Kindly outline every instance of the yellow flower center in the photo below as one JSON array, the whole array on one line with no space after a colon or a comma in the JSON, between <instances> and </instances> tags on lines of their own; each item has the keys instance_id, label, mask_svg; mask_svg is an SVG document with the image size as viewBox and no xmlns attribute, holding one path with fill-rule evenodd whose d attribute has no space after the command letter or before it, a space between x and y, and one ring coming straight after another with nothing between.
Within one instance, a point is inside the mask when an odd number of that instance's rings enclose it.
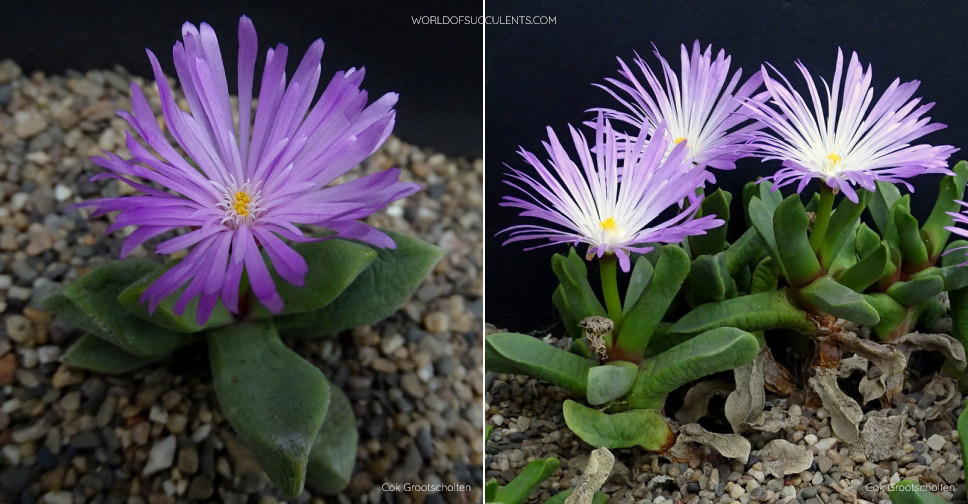
<instances>
[{"instance_id":1,"label":"yellow flower center","mask_svg":"<svg viewBox=\"0 0 968 504\"><path fill-rule=\"evenodd\" d=\"M601 221L600 225L604 231L610 232L616 230L616 224L613 216Z\"/></svg>"},{"instance_id":2,"label":"yellow flower center","mask_svg":"<svg viewBox=\"0 0 968 504\"><path fill-rule=\"evenodd\" d=\"M842 161L842 157L836 154L837 153L832 153L827 156L827 157L830 161L832 166L836 166L838 163Z\"/></svg>"},{"instance_id":3,"label":"yellow flower center","mask_svg":"<svg viewBox=\"0 0 968 504\"><path fill-rule=\"evenodd\" d=\"M234 200L232 207L239 216L246 217L249 215L248 206L251 201L250 196L246 192L242 191L238 191L234 196Z\"/></svg>"},{"instance_id":4,"label":"yellow flower center","mask_svg":"<svg viewBox=\"0 0 968 504\"><path fill-rule=\"evenodd\" d=\"M678 144L682 142L687 140L687 138L685 137L679 137L674 140L675 145L676 144Z\"/></svg>"}]
</instances>

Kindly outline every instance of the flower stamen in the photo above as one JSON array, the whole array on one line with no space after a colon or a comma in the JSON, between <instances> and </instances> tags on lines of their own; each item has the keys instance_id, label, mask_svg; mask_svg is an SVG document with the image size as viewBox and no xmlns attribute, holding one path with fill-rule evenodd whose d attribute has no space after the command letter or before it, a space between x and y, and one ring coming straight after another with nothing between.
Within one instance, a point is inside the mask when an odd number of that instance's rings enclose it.
<instances>
[{"instance_id":1,"label":"flower stamen","mask_svg":"<svg viewBox=\"0 0 968 504\"><path fill-rule=\"evenodd\" d=\"M612 232L616 231L616 224L613 216L601 221L600 225L604 231L608 232Z\"/></svg>"},{"instance_id":2,"label":"flower stamen","mask_svg":"<svg viewBox=\"0 0 968 504\"><path fill-rule=\"evenodd\" d=\"M246 217L249 215L248 206L251 201L250 196L246 192L242 191L237 191L234 196L234 202L232 207L238 215L242 217Z\"/></svg>"},{"instance_id":3,"label":"flower stamen","mask_svg":"<svg viewBox=\"0 0 968 504\"><path fill-rule=\"evenodd\" d=\"M232 191L226 190L223 199L216 205L224 212L221 222L234 228L246 222L252 222L260 217L265 210L263 198L260 190L254 188L247 182L237 186Z\"/></svg>"},{"instance_id":4,"label":"flower stamen","mask_svg":"<svg viewBox=\"0 0 968 504\"><path fill-rule=\"evenodd\" d=\"M685 137L679 137L674 140L674 144L677 145L682 142L687 140L687 138Z\"/></svg>"},{"instance_id":5,"label":"flower stamen","mask_svg":"<svg viewBox=\"0 0 968 504\"><path fill-rule=\"evenodd\" d=\"M831 166L837 166L838 163L842 161L842 157L833 152L826 157L831 161Z\"/></svg>"}]
</instances>

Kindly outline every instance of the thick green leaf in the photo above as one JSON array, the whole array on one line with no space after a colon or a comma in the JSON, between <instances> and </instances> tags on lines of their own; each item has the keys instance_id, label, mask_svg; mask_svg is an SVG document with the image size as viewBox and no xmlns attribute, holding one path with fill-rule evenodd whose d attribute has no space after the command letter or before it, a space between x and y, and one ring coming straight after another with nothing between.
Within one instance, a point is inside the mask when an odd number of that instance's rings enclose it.
<instances>
[{"instance_id":1,"label":"thick green leaf","mask_svg":"<svg viewBox=\"0 0 968 504\"><path fill-rule=\"evenodd\" d=\"M968 352L968 288L954 290L949 292L950 311L952 320L952 336L961 342Z\"/></svg>"},{"instance_id":2,"label":"thick green leaf","mask_svg":"<svg viewBox=\"0 0 968 504\"><path fill-rule=\"evenodd\" d=\"M580 395L585 396L588 371L597 363L543 342L534 337L517 333L496 333L485 336L485 362L488 371L504 373L523 374L547 381Z\"/></svg>"},{"instance_id":3,"label":"thick green leaf","mask_svg":"<svg viewBox=\"0 0 968 504\"><path fill-rule=\"evenodd\" d=\"M902 258L903 270L908 273L921 270L929 265L929 259L927 247L919 232L917 220L911 215L909 209L896 205L893 212L895 225L898 231L898 242Z\"/></svg>"},{"instance_id":4,"label":"thick green leaf","mask_svg":"<svg viewBox=\"0 0 968 504\"><path fill-rule=\"evenodd\" d=\"M873 252L882 242L880 235L866 224L862 222L858 227L855 240L855 248L860 257L865 257Z\"/></svg>"},{"instance_id":5,"label":"thick green leaf","mask_svg":"<svg viewBox=\"0 0 968 504\"><path fill-rule=\"evenodd\" d=\"M853 265L835 276L836 280L841 284L857 292L862 292L878 280L884 276L891 266L889 249L886 243L880 242L875 249Z\"/></svg>"},{"instance_id":6,"label":"thick green leaf","mask_svg":"<svg viewBox=\"0 0 968 504\"><path fill-rule=\"evenodd\" d=\"M317 310L326 306L352 284L356 278L370 266L377 257L378 253L375 249L361 244L340 239L328 239L323 241L292 244L293 249L306 260L308 268L303 288L290 284L273 272L273 278L277 291L285 304L280 314L274 314L259 303L253 308L250 318L262 318Z\"/></svg>"},{"instance_id":7,"label":"thick green leaf","mask_svg":"<svg viewBox=\"0 0 968 504\"><path fill-rule=\"evenodd\" d=\"M961 413L959 415L957 423L957 427L959 442L961 448L962 458L963 461L968 460L968 402L966 402ZM964 466L966 481L968 481L968 466Z\"/></svg>"},{"instance_id":8,"label":"thick green leaf","mask_svg":"<svg viewBox=\"0 0 968 504\"><path fill-rule=\"evenodd\" d=\"M166 271L176 265L179 261L171 261L165 264L157 266L126 287L117 297L118 303L131 313L156 325L175 331L183 333L194 333L207 329L224 326L233 322L234 318L221 302L217 302L211 314L205 324L201 326L197 324L197 317L198 297L190 301L181 315L175 314L174 309L175 305L184 288L180 289L160 302L153 313L149 313L147 304L140 301L143 292Z\"/></svg>"},{"instance_id":9,"label":"thick green leaf","mask_svg":"<svg viewBox=\"0 0 968 504\"><path fill-rule=\"evenodd\" d=\"M877 310L880 320L872 329L880 340L889 340L907 333L914 325L918 318L917 310L905 308L890 296L884 293L863 294L866 301Z\"/></svg>"},{"instance_id":10,"label":"thick green leaf","mask_svg":"<svg viewBox=\"0 0 968 504\"><path fill-rule=\"evenodd\" d=\"M484 494L484 501L488 504L495 503L495 498L499 485L497 479L490 479L485 485Z\"/></svg>"},{"instance_id":11,"label":"thick green leaf","mask_svg":"<svg viewBox=\"0 0 968 504\"><path fill-rule=\"evenodd\" d=\"M192 336L174 332L150 323L128 312L118 302L118 295L130 284L155 268L155 263L142 260L127 260L108 263L98 267L62 289L44 299L43 304L46 308L75 326L116 346L129 353L144 357L160 357L195 340Z\"/></svg>"},{"instance_id":12,"label":"thick green leaf","mask_svg":"<svg viewBox=\"0 0 968 504\"><path fill-rule=\"evenodd\" d=\"M273 280L277 291L285 304L280 314L274 314L257 302L248 317L252 319L304 312L319 309L333 301L377 256L377 252L369 247L341 239L330 239L316 242L298 243L291 246L307 261L308 270L303 288L290 284L273 272ZM132 284L119 295L119 302L131 312L158 325L180 332L191 333L229 324L235 319L221 302L217 303L210 318L202 327L196 321L197 299L191 301L181 316L174 312L174 306L182 290L177 291L161 302L153 314L149 314L146 305L140 302L141 293L163 273L178 262L171 262L147 274Z\"/></svg>"},{"instance_id":13,"label":"thick green leaf","mask_svg":"<svg viewBox=\"0 0 968 504\"><path fill-rule=\"evenodd\" d=\"M949 504L947 501L925 489L925 486L920 484L915 480L902 480L892 485L889 494L892 504Z\"/></svg>"},{"instance_id":14,"label":"thick green leaf","mask_svg":"<svg viewBox=\"0 0 968 504\"><path fill-rule=\"evenodd\" d=\"M964 240L957 240L948 245L941 258L942 265L940 271L945 283L945 290L950 291L968 287L968 267L964 267L964 263L968 263L968 256L965 255L968 250L968 241Z\"/></svg>"},{"instance_id":15,"label":"thick green leaf","mask_svg":"<svg viewBox=\"0 0 968 504\"><path fill-rule=\"evenodd\" d=\"M750 219L761 240L772 257L780 262L780 257L779 253L773 225L773 219L774 215L772 210L758 198L753 198L750 202L748 208Z\"/></svg>"},{"instance_id":16,"label":"thick green leaf","mask_svg":"<svg viewBox=\"0 0 968 504\"><path fill-rule=\"evenodd\" d=\"M762 239L756 229L750 227L732 244L724 251L727 269L731 276L737 277L745 267L756 263L768 254Z\"/></svg>"},{"instance_id":17,"label":"thick green leaf","mask_svg":"<svg viewBox=\"0 0 968 504\"><path fill-rule=\"evenodd\" d=\"M944 279L939 275L930 275L914 277L907 281L902 281L896 282L887 289L886 293L896 300L903 306L910 307L932 298L944 290Z\"/></svg>"},{"instance_id":18,"label":"thick green leaf","mask_svg":"<svg viewBox=\"0 0 968 504\"><path fill-rule=\"evenodd\" d=\"M568 336L572 338L574 342L581 342L583 336L582 329L578 326L582 319L577 318L576 313L581 312L570 306L567 298L564 294L565 290L563 286L559 284L556 288L552 295L552 301L564 326L567 330Z\"/></svg>"},{"instance_id":19,"label":"thick green leaf","mask_svg":"<svg viewBox=\"0 0 968 504\"><path fill-rule=\"evenodd\" d=\"M778 190L772 190L772 184L767 181L763 181L762 179L756 184L758 189L757 196L769 208L771 212L783 201L783 194Z\"/></svg>"},{"instance_id":20,"label":"thick green leaf","mask_svg":"<svg viewBox=\"0 0 968 504\"><path fill-rule=\"evenodd\" d=\"M725 223L717 228L708 230L703 234L688 237L688 242L692 259L705 254L713 255L723 250L726 246L726 235L730 214L729 208L732 197L730 193L720 188L703 199L697 217L702 216L714 215Z\"/></svg>"},{"instance_id":21,"label":"thick green leaf","mask_svg":"<svg viewBox=\"0 0 968 504\"><path fill-rule=\"evenodd\" d=\"M943 280L944 286L944 290L948 291L960 289L968 286L968 268L960 266L949 266L936 269ZM933 270L936 268L930 267L916 275Z\"/></svg>"},{"instance_id":22,"label":"thick green leaf","mask_svg":"<svg viewBox=\"0 0 968 504\"><path fill-rule=\"evenodd\" d=\"M745 223L747 228L752 228L752 223L748 211L750 202L753 198L758 196L760 184L756 182L750 181L745 184L741 192L742 207L745 215Z\"/></svg>"},{"instance_id":23,"label":"thick green leaf","mask_svg":"<svg viewBox=\"0 0 968 504\"><path fill-rule=\"evenodd\" d=\"M685 283L685 297L690 306L695 306L709 302L720 301L736 295L737 289L736 283L728 271L725 254L721 252L714 255L703 255L694 260Z\"/></svg>"},{"instance_id":24,"label":"thick green leaf","mask_svg":"<svg viewBox=\"0 0 968 504\"><path fill-rule=\"evenodd\" d=\"M764 257L756 266L753 272L750 282L749 293L754 294L773 291L777 290L780 272L776 261L771 257Z\"/></svg>"},{"instance_id":25,"label":"thick green leaf","mask_svg":"<svg viewBox=\"0 0 968 504\"><path fill-rule=\"evenodd\" d=\"M918 306L920 313L916 324L922 327L926 327L930 328L935 326L944 318L948 316L948 308L942 305L936 297L927 301Z\"/></svg>"},{"instance_id":26,"label":"thick green leaf","mask_svg":"<svg viewBox=\"0 0 968 504\"><path fill-rule=\"evenodd\" d=\"M556 253L552 258L552 269L560 281L553 294L552 299L557 310L570 337L578 341L582 336L582 331L577 325L584 319L591 316L606 316L606 311L599 301L588 280L588 273L584 261L572 247L567 257Z\"/></svg>"},{"instance_id":27,"label":"thick green leaf","mask_svg":"<svg viewBox=\"0 0 968 504\"><path fill-rule=\"evenodd\" d=\"M671 332L681 334L696 334L719 327L734 327L750 331L785 328L804 334L812 334L817 327L810 321L807 313L791 303L788 290L785 288L780 290L748 295L698 306L684 316L670 328Z\"/></svg>"},{"instance_id":28,"label":"thick green leaf","mask_svg":"<svg viewBox=\"0 0 968 504\"><path fill-rule=\"evenodd\" d=\"M854 238L861 222L858 220L853 222L851 227L844 232L849 236L849 239L842 242L840 250L834 253L834 256L829 266L824 266L827 274L834 276L854 265L858 262L858 255L855 249L855 243Z\"/></svg>"},{"instance_id":29,"label":"thick green leaf","mask_svg":"<svg viewBox=\"0 0 968 504\"><path fill-rule=\"evenodd\" d=\"M376 258L336 299L320 310L276 317L276 324L280 331L289 331L299 329L310 329L301 333L307 337L342 331L346 329L377 322L395 312L421 283L434 266L443 257L443 250L413 237L387 231L396 244L396 249L378 249Z\"/></svg>"},{"instance_id":30,"label":"thick green leaf","mask_svg":"<svg viewBox=\"0 0 968 504\"><path fill-rule=\"evenodd\" d=\"M900 251L900 242L899 231L895 217L898 212L910 214L910 195L904 195L896 200L890 208L890 211L886 228L879 229L884 241L888 243L892 250Z\"/></svg>"},{"instance_id":31,"label":"thick green leaf","mask_svg":"<svg viewBox=\"0 0 968 504\"><path fill-rule=\"evenodd\" d=\"M950 310L952 321L952 335L957 339L968 349L968 287L949 289ZM962 248L968 246L968 240L957 240L948 245L942 259L943 269L955 268L964 270L968 268L960 265L968 261L965 254L968 250Z\"/></svg>"},{"instance_id":32,"label":"thick green leaf","mask_svg":"<svg viewBox=\"0 0 968 504\"><path fill-rule=\"evenodd\" d=\"M793 194L785 199L776 209L773 218L773 229L780 260L786 273L788 281L795 286L807 285L822 274L821 266L810 244L807 232L809 220L798 194Z\"/></svg>"},{"instance_id":33,"label":"thick green leaf","mask_svg":"<svg viewBox=\"0 0 968 504\"><path fill-rule=\"evenodd\" d=\"M955 240L948 245L945 250L942 257L942 266L945 267L960 266L968 263L968 240Z\"/></svg>"},{"instance_id":34,"label":"thick green leaf","mask_svg":"<svg viewBox=\"0 0 968 504\"><path fill-rule=\"evenodd\" d=\"M687 383L714 373L732 369L752 361L760 351L758 340L751 333L731 327L721 327L703 333L643 362L641 368L633 386L627 397L628 404L634 408L661 409L667 394Z\"/></svg>"},{"instance_id":35,"label":"thick green leaf","mask_svg":"<svg viewBox=\"0 0 968 504\"><path fill-rule=\"evenodd\" d=\"M506 485L497 489L491 502L506 504L519 504L525 502L531 494L540 486L542 482L554 473L559 468L559 461L555 458L532 460L515 478Z\"/></svg>"},{"instance_id":36,"label":"thick green leaf","mask_svg":"<svg viewBox=\"0 0 968 504\"><path fill-rule=\"evenodd\" d=\"M820 263L825 269L829 269L837 255L843 248L855 235L850 232L858 223L861 215L871 197L872 192L862 190L858 192L858 202L855 203L844 197L831 217L822 244L818 252Z\"/></svg>"},{"instance_id":37,"label":"thick green leaf","mask_svg":"<svg viewBox=\"0 0 968 504\"><path fill-rule=\"evenodd\" d=\"M567 257L557 254L552 257L552 268L559 281L563 294L568 306L571 310L571 317L579 322L584 319L591 316L606 316L606 311L602 306L588 280L588 272L584 261L577 253L573 247ZM568 329L577 331L580 336L577 326Z\"/></svg>"},{"instance_id":38,"label":"thick green leaf","mask_svg":"<svg viewBox=\"0 0 968 504\"><path fill-rule=\"evenodd\" d=\"M653 277L654 271L652 263L645 257L639 257L636 261L631 273L628 286L624 300L624 305L623 314L627 314L635 302L648 287Z\"/></svg>"},{"instance_id":39,"label":"thick green leaf","mask_svg":"<svg viewBox=\"0 0 968 504\"><path fill-rule=\"evenodd\" d=\"M104 374L120 374L135 370L160 360L168 355L163 355L151 357L138 356L130 353L102 339L90 334L83 334L65 353L60 360L68 365Z\"/></svg>"},{"instance_id":40,"label":"thick green leaf","mask_svg":"<svg viewBox=\"0 0 968 504\"><path fill-rule=\"evenodd\" d=\"M329 386L330 400L323 423L313 443L308 459L306 485L315 492L329 495L339 493L350 481L357 452L358 435L355 416L349 399L339 388Z\"/></svg>"},{"instance_id":41,"label":"thick green leaf","mask_svg":"<svg viewBox=\"0 0 968 504\"><path fill-rule=\"evenodd\" d=\"M875 325L880 319L876 310L866 302L863 296L848 287L838 283L831 277L825 275L818 278L813 282L800 290L799 294L803 300L816 310L863 325Z\"/></svg>"},{"instance_id":42,"label":"thick green leaf","mask_svg":"<svg viewBox=\"0 0 968 504\"><path fill-rule=\"evenodd\" d=\"M945 227L952 224L952 220L947 212L957 212L961 206L956 200L963 200L966 181L968 181L968 162L960 161L951 169L956 175L943 177L939 184L938 198L929 216L922 227L920 232L927 246L932 264L944 248L950 233Z\"/></svg>"},{"instance_id":43,"label":"thick green leaf","mask_svg":"<svg viewBox=\"0 0 968 504\"><path fill-rule=\"evenodd\" d=\"M681 334L677 334L671 333L669 329L672 324L668 322L662 322L654 333L643 357L650 357L660 353L688 339L688 337Z\"/></svg>"},{"instance_id":44,"label":"thick green leaf","mask_svg":"<svg viewBox=\"0 0 968 504\"><path fill-rule=\"evenodd\" d=\"M617 331L618 335L614 350L621 359L634 361L642 356L653 333L665 314L690 270L690 262L687 254L679 246L668 245L663 248L655 268L652 282L625 316Z\"/></svg>"},{"instance_id":45,"label":"thick green leaf","mask_svg":"<svg viewBox=\"0 0 968 504\"><path fill-rule=\"evenodd\" d=\"M270 319L216 329L206 333L214 387L222 413L250 449L267 475L286 495L297 496L303 488L310 451L324 421L330 401L330 386L319 370L283 344Z\"/></svg>"},{"instance_id":46,"label":"thick green leaf","mask_svg":"<svg viewBox=\"0 0 968 504\"><path fill-rule=\"evenodd\" d=\"M876 226L881 233L885 233L890 227L893 227L893 220L891 216L891 209L895 203L901 196L899 191L896 186L888 182L877 181L877 190L869 202L868 206Z\"/></svg>"},{"instance_id":47,"label":"thick green leaf","mask_svg":"<svg viewBox=\"0 0 968 504\"><path fill-rule=\"evenodd\" d=\"M638 366L630 362L622 361L613 361L601 366L596 366L589 369L587 381L587 397L589 404L600 405L624 396L631 388L638 371Z\"/></svg>"},{"instance_id":48,"label":"thick green leaf","mask_svg":"<svg viewBox=\"0 0 968 504\"><path fill-rule=\"evenodd\" d=\"M618 413L610 414L584 406L572 400L566 400L563 406L564 418L567 425L577 436L590 445L612 449L639 446L652 451L661 451L668 448L674 442L675 437L659 411L652 409L633 409Z\"/></svg>"}]
</instances>

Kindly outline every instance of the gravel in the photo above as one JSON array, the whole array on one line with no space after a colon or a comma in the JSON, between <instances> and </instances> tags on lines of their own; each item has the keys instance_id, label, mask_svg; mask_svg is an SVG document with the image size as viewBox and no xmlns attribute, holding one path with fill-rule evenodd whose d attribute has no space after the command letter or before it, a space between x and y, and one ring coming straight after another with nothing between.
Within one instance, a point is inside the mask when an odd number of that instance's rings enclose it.
<instances>
[{"instance_id":1,"label":"gravel","mask_svg":"<svg viewBox=\"0 0 968 504\"><path fill-rule=\"evenodd\" d=\"M146 84L119 67L64 75L23 74L15 62L3 60L0 69L0 317L0 502L102 502L161 503L211 499L223 502L284 502L219 412L203 347L188 348L169 360L129 374L105 377L63 366L56 360L80 334L40 308L37 299L120 254L121 236L104 234L111 217L92 220L69 206L88 198L131 194L130 188L114 181L89 182L96 169L87 158L108 148L125 158L124 123L114 111L129 108L127 85L131 80ZM444 248L447 254L413 297L385 321L319 339L287 340L291 347L318 367L349 396L357 418L360 440L352 482L339 496L324 498L305 491L291 502L336 502L343 503L478 502L481 498L482 444L482 161L453 158L393 138L353 172L353 177L398 165L404 179L421 183L426 189L369 218L372 225L413 235ZM383 482L462 485L466 492L382 492ZM131 252L134 257L149 256L160 236ZM154 85L143 86L153 107L161 110Z\"/></svg>"},{"instance_id":2,"label":"gravel","mask_svg":"<svg viewBox=\"0 0 968 504\"><path fill-rule=\"evenodd\" d=\"M768 396L767 407L789 419L789 425L774 433L756 431L745 435L751 442L754 453L747 464L727 459L699 444L689 458L680 460L634 448L614 450L617 466L603 489L612 502L637 502L702 504L736 502L890 503L887 492L890 484L905 479L914 479L937 490L937 495L954 502L965 502L965 484L956 425L964 401L953 379L935 375L916 377L908 376L904 391L887 404L868 403L865 408L865 423L872 418L901 416L900 442L884 439L879 447L845 444L831 433L829 412L801 394L788 397ZM505 483L514 478L530 460L555 456L561 462L560 469L541 485L528 502L539 503L562 490L576 486L592 447L577 438L565 425L560 406L568 394L555 386L522 376L486 373L485 414L487 424L496 426L486 446L485 478ZM766 461L758 459L756 452L777 439L808 451L814 460L805 471L784 476L770 475ZM705 420L719 432L731 432L720 409L711 409ZM884 459L868 460L868 453L879 454L886 451ZM675 410L663 412L671 418Z\"/></svg>"}]
</instances>

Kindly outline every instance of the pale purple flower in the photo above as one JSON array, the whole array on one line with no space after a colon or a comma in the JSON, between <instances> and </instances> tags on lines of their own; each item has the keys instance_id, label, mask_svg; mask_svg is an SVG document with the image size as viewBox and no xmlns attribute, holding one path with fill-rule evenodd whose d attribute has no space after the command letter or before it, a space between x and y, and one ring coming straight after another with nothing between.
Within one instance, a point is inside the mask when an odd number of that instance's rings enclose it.
<instances>
[{"instance_id":1,"label":"pale purple flower","mask_svg":"<svg viewBox=\"0 0 968 504\"><path fill-rule=\"evenodd\" d=\"M812 76L801 62L796 65L807 82L810 103L780 74L781 81L773 79L763 67L764 82L772 98L767 102L749 102L748 106L773 132L759 136L755 143L763 160L778 159L784 166L772 176L774 189L799 181L798 192L802 191L811 179L818 178L834 189L842 191L849 200L858 201L852 184L874 191L878 180L902 184L913 191L906 178L925 173L951 173L947 167L947 158L958 149L948 145L936 146L925 144L911 145L912 141L947 126L930 122L930 117L922 117L934 104L921 104L921 97L913 98L920 81L901 82L896 78L875 103L871 84L872 72L869 64L865 71L854 52L843 73L843 52L838 48L836 67L831 85L822 80L825 92L822 99Z\"/></svg>"},{"instance_id":2,"label":"pale purple flower","mask_svg":"<svg viewBox=\"0 0 968 504\"><path fill-rule=\"evenodd\" d=\"M417 184L398 181L398 169L391 169L335 185L329 185L377 149L385 141L394 126L396 94L389 93L367 106L367 93L359 87L364 75L363 69L337 72L313 105L320 78L321 39L311 45L287 85L285 70L288 48L281 44L267 51L256 110L252 118L253 84L257 55L257 36L252 22L244 15L239 21L238 110L233 110L216 34L208 24L182 26L183 41L173 47L174 65L190 111L180 110L155 55L147 50L159 91L165 124L186 157L179 153L162 132L141 88L131 84L132 112L120 111L137 136L126 133L130 160L109 153L92 161L109 171L94 178L118 178L142 193L127 197L95 199L81 205L96 208L95 215L119 211L108 231L137 226L122 244L122 258L147 239L178 228L190 231L159 243L155 251L163 255L190 248L186 256L146 289L142 297L153 311L163 299L182 289L174 309L180 314L193 298L199 297L197 320L202 325L220 298L233 313L239 310L240 279L245 271L255 297L275 313L284 308L262 254L266 253L275 272L288 283L303 286L308 263L283 240L310 241L296 225L312 225L334 231L336 236L358 240L379 247L394 248L392 238L358 220L419 189ZM153 181L168 190L158 190L137 180ZM237 113L238 127L233 125L233 114Z\"/></svg>"},{"instance_id":3,"label":"pale purple flower","mask_svg":"<svg viewBox=\"0 0 968 504\"><path fill-rule=\"evenodd\" d=\"M661 77L637 53L634 62L642 76L642 81L622 59L618 58L621 79L606 78L608 85L596 84L610 94L624 106L622 110L608 108L596 109L605 112L608 118L630 124L637 131L644 129L651 133L659 123L665 124L668 133L675 143L685 142L687 146L687 159L703 168L734 169L736 160L753 154L747 143L751 133L763 127L759 122L749 120L748 113L743 107L744 101L765 99L765 93L755 94L763 83L759 71L741 84L742 69L738 69L729 77L731 58L721 49L713 59L712 46L707 46L703 51L697 39L690 52L684 43L681 47L681 70L678 76L669 63L656 49L654 53L661 65Z\"/></svg>"},{"instance_id":4,"label":"pale purple flower","mask_svg":"<svg viewBox=\"0 0 968 504\"><path fill-rule=\"evenodd\" d=\"M968 238L968 229L962 228L956 226L963 225L968 225L968 202L960 200L956 200L954 201L964 207L961 212L945 212L952 217L952 226L946 226L945 229L959 236ZM961 246L947 250L944 254L946 255L955 251L968 249L968 246ZM968 253L963 252L965 261L959 265L964 266L968 265Z\"/></svg>"},{"instance_id":5,"label":"pale purple flower","mask_svg":"<svg viewBox=\"0 0 968 504\"><path fill-rule=\"evenodd\" d=\"M645 253L654 248L648 243L676 243L688 236L704 234L707 230L722 225L723 221L712 215L695 218L702 198L690 198L704 183L705 171L687 160L685 144L680 144L667 151L671 140L661 124L651 137L644 129L632 142L623 142L600 112L594 127L594 145L590 146L585 136L573 127L569 127L578 156L571 158L552 129L548 127L549 141L542 144L550 157L547 168L534 154L521 148L518 152L538 174L538 179L513 167L507 184L524 193L525 199L506 195L500 205L522 209L520 216L543 219L547 224L524 224L512 226L502 231L511 234L504 244L526 240L539 240L548 242L525 250L564 243L588 245L587 258L615 253L624 272L630 269L629 252ZM659 220L660 214L688 199L688 207L665 220Z\"/></svg>"}]
</instances>

